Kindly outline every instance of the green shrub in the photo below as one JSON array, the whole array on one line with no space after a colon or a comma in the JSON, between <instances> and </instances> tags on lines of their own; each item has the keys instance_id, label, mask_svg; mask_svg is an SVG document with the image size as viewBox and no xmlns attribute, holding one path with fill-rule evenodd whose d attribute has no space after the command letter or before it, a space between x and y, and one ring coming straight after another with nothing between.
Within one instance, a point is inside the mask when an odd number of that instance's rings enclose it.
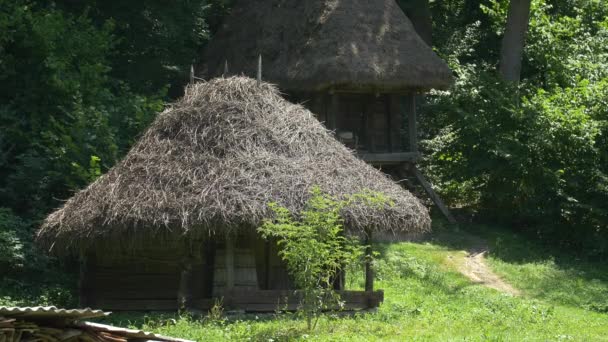
<instances>
[{"instance_id":1,"label":"green shrub","mask_svg":"<svg viewBox=\"0 0 608 342\"><path fill-rule=\"evenodd\" d=\"M14 215L10 209L4 208L0 208L0 273L4 275L19 269L22 269L26 260L26 254L28 254L28 240L26 236L29 232L28 225L18 217Z\"/></svg>"},{"instance_id":2,"label":"green shrub","mask_svg":"<svg viewBox=\"0 0 608 342\"><path fill-rule=\"evenodd\" d=\"M595 255L608 254L608 161L608 9L595 1L551 2L537 0L533 3L520 86L504 84L497 76L495 61L480 54L472 55L473 47L488 44L480 30L487 29L476 23L470 25L444 46L446 58L458 76L454 87L449 92L432 95L423 109L422 122L422 130L428 138L424 143L428 157L424 166L444 197L453 205L469 207L488 220L508 223L545 240ZM496 0L482 7L491 28L500 32L503 28L508 2Z\"/></svg>"},{"instance_id":3,"label":"green shrub","mask_svg":"<svg viewBox=\"0 0 608 342\"><path fill-rule=\"evenodd\" d=\"M308 329L314 329L320 313L340 303L338 294L333 290L333 281L344 266L359 263L365 247L361 245L356 237L346 236L343 227L343 220L340 214L341 209L356 201L365 203L369 205L383 205L389 202L382 194L365 193L348 196L338 199L322 192L319 188L315 187L304 209L294 217L288 209L275 203L270 203L270 207L274 213L274 218L266 220L258 230L266 239L275 238L280 249L279 254L286 263L288 271L293 278L296 286L302 296L301 303L301 309L306 318Z\"/></svg>"}]
</instances>

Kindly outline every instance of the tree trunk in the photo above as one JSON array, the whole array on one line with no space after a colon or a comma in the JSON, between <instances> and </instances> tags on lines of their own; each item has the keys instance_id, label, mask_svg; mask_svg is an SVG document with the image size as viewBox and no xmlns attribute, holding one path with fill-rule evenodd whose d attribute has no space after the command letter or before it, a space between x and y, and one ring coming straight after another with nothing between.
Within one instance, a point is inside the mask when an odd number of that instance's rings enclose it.
<instances>
[{"instance_id":1,"label":"tree trunk","mask_svg":"<svg viewBox=\"0 0 608 342\"><path fill-rule=\"evenodd\" d=\"M519 82L520 78L522 59L526 33L527 33L529 21L531 0L511 0L510 2L505 33L502 42L501 55L499 71L504 80L512 82Z\"/></svg>"}]
</instances>

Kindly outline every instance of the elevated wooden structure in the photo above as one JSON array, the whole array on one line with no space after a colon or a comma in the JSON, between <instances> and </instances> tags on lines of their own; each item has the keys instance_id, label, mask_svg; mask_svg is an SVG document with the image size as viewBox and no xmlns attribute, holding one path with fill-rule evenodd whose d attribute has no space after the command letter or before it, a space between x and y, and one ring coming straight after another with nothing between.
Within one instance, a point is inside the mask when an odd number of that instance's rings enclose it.
<instances>
[{"instance_id":1,"label":"elevated wooden structure","mask_svg":"<svg viewBox=\"0 0 608 342\"><path fill-rule=\"evenodd\" d=\"M362 160L385 170L390 166L392 177L411 177L421 184L432 200L451 223L456 221L429 183L415 167L419 158L416 110L416 98L429 89L446 89L452 84L452 75L447 65L417 34L412 24L394 0L320 0L310 1L288 0L237 0L233 11L209 45L205 55L206 65L201 67L201 74L208 78L226 74L257 76L260 80L262 75L261 60L264 60L264 80L277 84L290 100L302 103L315 114L319 120L335 133L335 137L356 152Z\"/></svg>"}]
</instances>

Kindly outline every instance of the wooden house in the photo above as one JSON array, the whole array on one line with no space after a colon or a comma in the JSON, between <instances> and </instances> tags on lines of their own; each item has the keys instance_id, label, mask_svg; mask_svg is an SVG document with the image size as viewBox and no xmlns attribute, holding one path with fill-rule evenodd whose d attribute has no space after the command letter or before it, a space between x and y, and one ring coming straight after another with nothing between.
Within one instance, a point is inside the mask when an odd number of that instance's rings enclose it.
<instances>
[{"instance_id":1,"label":"wooden house","mask_svg":"<svg viewBox=\"0 0 608 342\"><path fill-rule=\"evenodd\" d=\"M161 113L123 160L86 188L80 191L47 218L38 234L38 242L57 255L76 254L81 260L80 293L81 305L111 310L175 310L179 308L205 310L222 297L224 308L250 311L272 311L279 307L296 308L297 296L274 243L261 239L255 229L271 214L268 205L273 200L295 212L302 210L314 185L335 196L370 190L385 193L395 204L379 208L353 204L342 211L346 230L370 238L373 231L421 232L430 228L430 219L426 208L411 194L390 180L382 173L359 159L341 143L305 108L285 100L275 86L244 77L228 77L189 85L183 98ZM365 308L377 306L382 299L382 292L373 290L373 276L368 264L366 291L347 291L339 280L336 284L349 308Z\"/></svg>"},{"instance_id":2,"label":"wooden house","mask_svg":"<svg viewBox=\"0 0 608 342\"><path fill-rule=\"evenodd\" d=\"M394 0L332 0L310 1L288 0L237 0L232 12L208 46L200 73L204 78L227 74L255 76L259 55L263 59L263 79L277 85L291 101L304 103L329 129L334 131L337 139L356 151L363 160L382 166L416 161L418 157L415 96L432 88L444 89L450 86L452 78L450 69L417 34L412 24Z\"/></svg>"}]
</instances>

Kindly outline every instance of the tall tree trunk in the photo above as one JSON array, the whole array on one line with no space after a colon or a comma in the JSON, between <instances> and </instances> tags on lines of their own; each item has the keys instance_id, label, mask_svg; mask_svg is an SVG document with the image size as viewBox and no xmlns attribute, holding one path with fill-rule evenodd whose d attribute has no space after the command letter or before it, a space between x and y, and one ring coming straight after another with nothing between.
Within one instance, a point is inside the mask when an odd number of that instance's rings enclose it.
<instances>
[{"instance_id":1,"label":"tall tree trunk","mask_svg":"<svg viewBox=\"0 0 608 342\"><path fill-rule=\"evenodd\" d=\"M429 0L400 0L399 3L406 15L412 23L418 35L430 46L432 45L432 19L429 4Z\"/></svg>"},{"instance_id":2,"label":"tall tree trunk","mask_svg":"<svg viewBox=\"0 0 608 342\"><path fill-rule=\"evenodd\" d=\"M505 34L502 41L501 55L499 71L504 80L514 82L519 82L520 78L522 59L523 52L526 34L528 29L530 12L531 0L511 0L510 3L506 26Z\"/></svg>"}]
</instances>

